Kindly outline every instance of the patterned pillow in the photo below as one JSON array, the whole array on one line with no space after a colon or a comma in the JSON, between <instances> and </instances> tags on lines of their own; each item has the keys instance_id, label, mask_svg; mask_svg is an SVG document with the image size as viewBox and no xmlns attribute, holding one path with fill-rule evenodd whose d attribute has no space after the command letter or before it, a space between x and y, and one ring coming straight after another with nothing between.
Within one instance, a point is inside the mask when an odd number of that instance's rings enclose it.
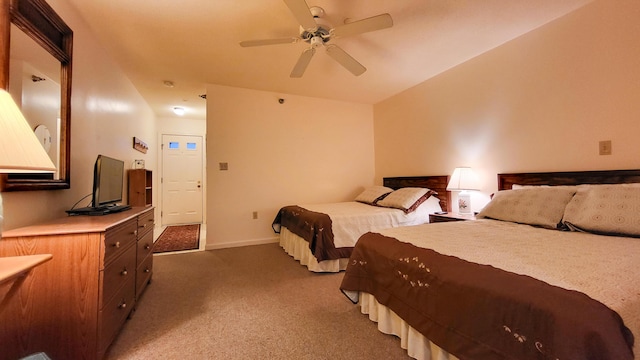
<instances>
[{"instance_id":1,"label":"patterned pillow","mask_svg":"<svg viewBox=\"0 0 640 360\"><path fill-rule=\"evenodd\" d=\"M363 192L356 197L355 201L361 202L373 205L379 200L383 198L387 195L393 191L393 189L387 187L381 186L371 186L366 188Z\"/></svg>"},{"instance_id":2,"label":"patterned pillow","mask_svg":"<svg viewBox=\"0 0 640 360\"><path fill-rule=\"evenodd\" d=\"M559 228L565 209L567 205L577 190L575 186L551 186L547 187L524 188L515 190L509 190L499 191L478 215L477 218L488 218L550 228L555 229Z\"/></svg>"},{"instance_id":3,"label":"patterned pillow","mask_svg":"<svg viewBox=\"0 0 640 360\"><path fill-rule=\"evenodd\" d=\"M640 237L640 184L620 184L616 185L599 185L580 187L572 200L566 207L563 222L569 229L576 231L583 231L606 234Z\"/></svg>"},{"instance_id":4,"label":"patterned pillow","mask_svg":"<svg viewBox=\"0 0 640 360\"><path fill-rule=\"evenodd\" d=\"M409 213L413 211L421 204L433 194L437 194L435 192L427 188L406 187L394 191L383 199L377 202L377 205L385 207L395 208L403 210L405 213Z\"/></svg>"}]
</instances>

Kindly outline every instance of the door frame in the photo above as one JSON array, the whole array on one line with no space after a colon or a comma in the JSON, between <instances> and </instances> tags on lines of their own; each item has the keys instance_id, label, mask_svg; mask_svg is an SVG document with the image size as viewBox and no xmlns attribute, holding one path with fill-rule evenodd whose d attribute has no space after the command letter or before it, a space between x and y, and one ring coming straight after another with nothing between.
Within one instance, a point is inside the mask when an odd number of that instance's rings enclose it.
<instances>
[{"instance_id":1,"label":"door frame","mask_svg":"<svg viewBox=\"0 0 640 360\"><path fill-rule=\"evenodd\" d=\"M200 232L200 238L206 240L206 230L207 208L206 204L207 194L206 152L206 134L187 134L170 132L168 133L158 133L158 178L159 188L157 193L158 195L159 212L160 223L159 225L163 230L165 226L163 222L164 218L162 213L164 204L163 197L164 186L163 179L163 161L164 159L162 146L163 144L163 138L165 135L172 136L196 136L202 138L202 195L203 199L202 206L202 220ZM200 241L199 250L204 250L206 246L206 241Z\"/></svg>"}]
</instances>

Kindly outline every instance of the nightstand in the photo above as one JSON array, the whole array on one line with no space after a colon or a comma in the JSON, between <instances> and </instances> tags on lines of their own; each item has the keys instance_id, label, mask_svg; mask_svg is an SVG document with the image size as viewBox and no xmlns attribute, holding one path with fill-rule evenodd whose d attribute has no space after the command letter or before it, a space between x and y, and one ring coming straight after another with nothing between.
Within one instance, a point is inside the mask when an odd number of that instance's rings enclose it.
<instances>
[{"instance_id":1,"label":"nightstand","mask_svg":"<svg viewBox=\"0 0 640 360\"><path fill-rule=\"evenodd\" d=\"M476 220L475 214L460 214L453 212L449 212L445 214L429 214L429 223L444 222L457 221Z\"/></svg>"}]
</instances>

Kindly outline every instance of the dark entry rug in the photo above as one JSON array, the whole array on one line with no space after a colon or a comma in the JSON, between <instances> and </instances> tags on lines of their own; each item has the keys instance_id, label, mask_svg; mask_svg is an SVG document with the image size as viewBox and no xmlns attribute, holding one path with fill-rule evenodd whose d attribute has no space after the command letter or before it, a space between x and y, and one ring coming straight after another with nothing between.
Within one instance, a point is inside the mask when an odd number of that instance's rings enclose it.
<instances>
[{"instance_id":1,"label":"dark entry rug","mask_svg":"<svg viewBox=\"0 0 640 360\"><path fill-rule=\"evenodd\" d=\"M188 225L168 226L162 233L154 244L154 253L170 252L177 251L199 249L200 224L192 224Z\"/></svg>"}]
</instances>

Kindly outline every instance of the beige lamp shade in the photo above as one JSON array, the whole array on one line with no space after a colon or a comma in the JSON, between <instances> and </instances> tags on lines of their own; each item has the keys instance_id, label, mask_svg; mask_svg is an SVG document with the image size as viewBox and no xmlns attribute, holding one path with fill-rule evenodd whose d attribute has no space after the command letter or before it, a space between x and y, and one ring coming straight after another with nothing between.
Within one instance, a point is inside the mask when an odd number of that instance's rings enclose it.
<instances>
[{"instance_id":1,"label":"beige lamp shade","mask_svg":"<svg viewBox=\"0 0 640 360\"><path fill-rule=\"evenodd\" d=\"M463 214L471 214L471 195L469 190L478 190L478 180L476 175L470 167L459 167L454 170L447 187L447 191L460 191L458 195L458 213Z\"/></svg>"},{"instance_id":2,"label":"beige lamp shade","mask_svg":"<svg viewBox=\"0 0 640 360\"><path fill-rule=\"evenodd\" d=\"M467 167L457 167L454 171L450 178L447 188L447 190L452 191L475 190L479 190L478 179L476 175L471 168Z\"/></svg>"},{"instance_id":3,"label":"beige lamp shade","mask_svg":"<svg viewBox=\"0 0 640 360\"><path fill-rule=\"evenodd\" d=\"M34 132L9 93L5 90L0 89L0 173L55 172L56 168L40 143Z\"/></svg>"}]
</instances>

